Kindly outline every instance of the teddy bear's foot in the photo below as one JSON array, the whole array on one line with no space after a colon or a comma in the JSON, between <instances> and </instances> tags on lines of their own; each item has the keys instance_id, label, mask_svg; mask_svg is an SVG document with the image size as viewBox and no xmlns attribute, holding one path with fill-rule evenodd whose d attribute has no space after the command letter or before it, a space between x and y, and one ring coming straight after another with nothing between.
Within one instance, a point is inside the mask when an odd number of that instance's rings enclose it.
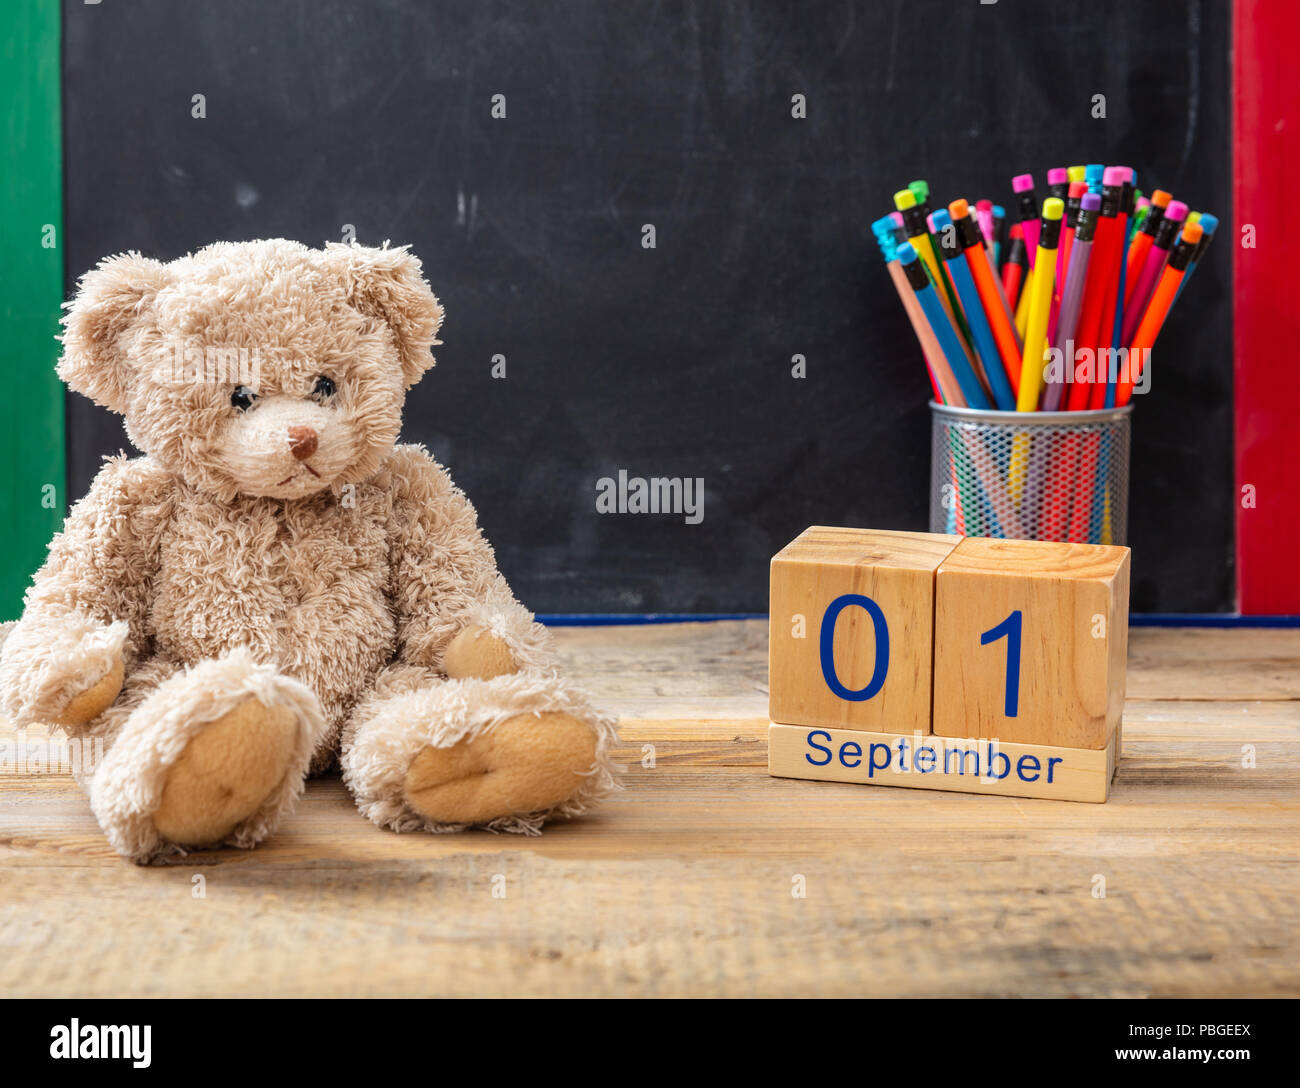
<instances>
[{"instance_id":1,"label":"teddy bear's foot","mask_svg":"<svg viewBox=\"0 0 1300 1088\"><path fill-rule=\"evenodd\" d=\"M326 732L319 701L309 689L270 666L257 664L245 649L168 676L131 708L92 779L90 791L92 808L114 848L140 863L189 847L223 843L247 848L266 838L300 795L312 754Z\"/></svg>"},{"instance_id":2,"label":"teddy bear's foot","mask_svg":"<svg viewBox=\"0 0 1300 1088\"><path fill-rule=\"evenodd\" d=\"M583 694L551 674L525 672L488 679L443 680L431 669L399 664L381 676L372 695L359 706L344 732L342 758L345 781L356 797L359 808L375 823L396 830L452 831L471 826L534 834L547 819L584 813L616 786L611 750L617 739L612 720L591 708Z\"/></svg>"},{"instance_id":3,"label":"teddy bear's foot","mask_svg":"<svg viewBox=\"0 0 1300 1088\"><path fill-rule=\"evenodd\" d=\"M447 824L482 824L518 812L544 811L561 805L580 789L595 763L597 737L588 724L566 713L520 714L475 737L467 738L448 748L424 747L412 761L404 782L404 795L411 808L430 821Z\"/></svg>"},{"instance_id":4,"label":"teddy bear's foot","mask_svg":"<svg viewBox=\"0 0 1300 1088\"><path fill-rule=\"evenodd\" d=\"M223 841L242 822L261 807L288 770L299 725L293 711L285 706L266 706L251 697L208 725L191 740L168 772L159 805L153 814L153 824L163 837L175 843L202 847Z\"/></svg>"}]
</instances>

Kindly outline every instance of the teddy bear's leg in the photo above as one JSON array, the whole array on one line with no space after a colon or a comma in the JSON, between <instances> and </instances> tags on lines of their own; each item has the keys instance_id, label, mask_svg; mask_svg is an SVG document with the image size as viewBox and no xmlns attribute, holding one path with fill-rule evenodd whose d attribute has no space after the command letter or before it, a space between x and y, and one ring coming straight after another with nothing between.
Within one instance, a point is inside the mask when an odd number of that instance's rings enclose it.
<instances>
[{"instance_id":1,"label":"teddy bear's leg","mask_svg":"<svg viewBox=\"0 0 1300 1088\"><path fill-rule=\"evenodd\" d=\"M534 834L548 818L581 814L615 786L610 750L616 739L612 720L592 710L582 694L549 673L525 672L488 679L443 680L435 670L398 664L381 676L372 694L357 707L343 734L342 764L345 778L361 809L374 823L397 830L447 831L476 826Z\"/></svg>"},{"instance_id":2,"label":"teddy bear's leg","mask_svg":"<svg viewBox=\"0 0 1300 1088\"><path fill-rule=\"evenodd\" d=\"M128 690L94 728L106 740L107 752L88 784L92 808L111 843L121 853L141 863L185 847L224 843L249 848L266 837L301 794L309 762L326 729L319 702L313 692L269 666L256 664L246 650L238 650L220 658L203 661L187 670L153 664L128 679Z\"/></svg>"}]
</instances>

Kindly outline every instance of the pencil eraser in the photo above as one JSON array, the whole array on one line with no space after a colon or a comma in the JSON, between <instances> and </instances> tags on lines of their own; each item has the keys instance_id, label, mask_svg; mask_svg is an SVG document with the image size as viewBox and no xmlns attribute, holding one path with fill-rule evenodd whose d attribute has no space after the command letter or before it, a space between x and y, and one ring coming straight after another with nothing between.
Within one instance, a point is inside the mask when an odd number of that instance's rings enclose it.
<instances>
[{"instance_id":1,"label":"pencil eraser","mask_svg":"<svg viewBox=\"0 0 1300 1088\"><path fill-rule=\"evenodd\" d=\"M895 229L895 225L891 216L885 216L878 219L871 224L872 233L879 239L892 238Z\"/></svg>"},{"instance_id":2,"label":"pencil eraser","mask_svg":"<svg viewBox=\"0 0 1300 1088\"><path fill-rule=\"evenodd\" d=\"M1127 179L1128 175L1127 168L1120 166L1109 166L1105 168L1103 175L1103 185L1113 187L1122 186Z\"/></svg>"},{"instance_id":3,"label":"pencil eraser","mask_svg":"<svg viewBox=\"0 0 1300 1088\"><path fill-rule=\"evenodd\" d=\"M1047 178L1048 184L1067 184L1070 180L1067 168L1061 167L1048 169Z\"/></svg>"},{"instance_id":4,"label":"pencil eraser","mask_svg":"<svg viewBox=\"0 0 1300 1088\"><path fill-rule=\"evenodd\" d=\"M995 219L1005 218L1006 213L1004 207L995 203L993 206L993 212Z\"/></svg>"},{"instance_id":5,"label":"pencil eraser","mask_svg":"<svg viewBox=\"0 0 1300 1088\"><path fill-rule=\"evenodd\" d=\"M926 222L928 230L932 234L936 233L936 229L933 214L932 213L926 217Z\"/></svg>"},{"instance_id":6,"label":"pencil eraser","mask_svg":"<svg viewBox=\"0 0 1300 1088\"><path fill-rule=\"evenodd\" d=\"M917 260L917 252L910 242L906 242L899 246L896 251L897 258L902 265L907 265Z\"/></svg>"},{"instance_id":7,"label":"pencil eraser","mask_svg":"<svg viewBox=\"0 0 1300 1088\"><path fill-rule=\"evenodd\" d=\"M1165 218L1177 221L1185 219L1189 209L1185 203L1177 200L1171 200L1165 211Z\"/></svg>"},{"instance_id":8,"label":"pencil eraser","mask_svg":"<svg viewBox=\"0 0 1300 1088\"><path fill-rule=\"evenodd\" d=\"M1136 207L1140 209L1141 208L1148 207L1151 203L1150 199L1144 195L1139 197L1136 202Z\"/></svg>"},{"instance_id":9,"label":"pencil eraser","mask_svg":"<svg viewBox=\"0 0 1300 1088\"><path fill-rule=\"evenodd\" d=\"M1023 238L1023 226L1019 223L1014 223L1009 230L1009 238Z\"/></svg>"},{"instance_id":10,"label":"pencil eraser","mask_svg":"<svg viewBox=\"0 0 1300 1088\"><path fill-rule=\"evenodd\" d=\"M1186 218L1186 223L1189 225L1199 222L1202 213L1198 211L1190 211Z\"/></svg>"},{"instance_id":11,"label":"pencil eraser","mask_svg":"<svg viewBox=\"0 0 1300 1088\"><path fill-rule=\"evenodd\" d=\"M945 209L941 208L933 212L930 218L933 232L937 234L952 223L951 214Z\"/></svg>"},{"instance_id":12,"label":"pencil eraser","mask_svg":"<svg viewBox=\"0 0 1300 1088\"><path fill-rule=\"evenodd\" d=\"M916 195L909 189L904 189L896 192L893 197L896 208L900 211L907 210L917 205Z\"/></svg>"},{"instance_id":13,"label":"pencil eraser","mask_svg":"<svg viewBox=\"0 0 1300 1088\"><path fill-rule=\"evenodd\" d=\"M977 211L992 214L993 210L992 200L984 199L982 200L978 200L975 204Z\"/></svg>"},{"instance_id":14,"label":"pencil eraser","mask_svg":"<svg viewBox=\"0 0 1300 1088\"><path fill-rule=\"evenodd\" d=\"M948 208L949 212L953 220L959 220L969 215L969 205L967 201L961 197L949 203Z\"/></svg>"},{"instance_id":15,"label":"pencil eraser","mask_svg":"<svg viewBox=\"0 0 1300 1088\"><path fill-rule=\"evenodd\" d=\"M1163 190L1158 189L1151 194L1151 202L1154 206L1165 208L1169 203L1171 199L1171 194Z\"/></svg>"},{"instance_id":16,"label":"pencil eraser","mask_svg":"<svg viewBox=\"0 0 1300 1088\"><path fill-rule=\"evenodd\" d=\"M905 224L901 212L897 211L890 213L890 217L893 221L896 227L903 228Z\"/></svg>"},{"instance_id":17,"label":"pencil eraser","mask_svg":"<svg viewBox=\"0 0 1300 1088\"><path fill-rule=\"evenodd\" d=\"M1064 211L1064 203L1060 198L1054 197L1050 197L1044 201L1041 213L1044 220L1057 220L1061 219Z\"/></svg>"},{"instance_id":18,"label":"pencil eraser","mask_svg":"<svg viewBox=\"0 0 1300 1088\"><path fill-rule=\"evenodd\" d=\"M1086 179L1086 167L1083 165L1075 165L1067 168L1067 174L1070 182L1084 182Z\"/></svg>"},{"instance_id":19,"label":"pencil eraser","mask_svg":"<svg viewBox=\"0 0 1300 1088\"><path fill-rule=\"evenodd\" d=\"M929 196L929 190L928 183L923 180L916 180L908 183L908 188L915 196L918 204L926 202Z\"/></svg>"},{"instance_id":20,"label":"pencil eraser","mask_svg":"<svg viewBox=\"0 0 1300 1088\"><path fill-rule=\"evenodd\" d=\"M1020 193L1033 190L1034 185L1032 175L1028 174L1013 176L1012 183L1013 192Z\"/></svg>"},{"instance_id":21,"label":"pencil eraser","mask_svg":"<svg viewBox=\"0 0 1300 1088\"><path fill-rule=\"evenodd\" d=\"M1203 229L1199 223L1193 223L1185 226L1182 232L1182 240L1187 243L1194 244L1200 241L1203 234Z\"/></svg>"},{"instance_id":22,"label":"pencil eraser","mask_svg":"<svg viewBox=\"0 0 1300 1088\"><path fill-rule=\"evenodd\" d=\"M1101 205L1101 196L1096 193L1086 193L1081 200L1081 208L1093 211L1098 211Z\"/></svg>"},{"instance_id":23,"label":"pencil eraser","mask_svg":"<svg viewBox=\"0 0 1300 1088\"><path fill-rule=\"evenodd\" d=\"M1075 199L1079 199L1086 193L1088 188L1086 182L1080 181L1075 182L1071 182L1068 191L1068 197Z\"/></svg>"},{"instance_id":24,"label":"pencil eraser","mask_svg":"<svg viewBox=\"0 0 1300 1088\"><path fill-rule=\"evenodd\" d=\"M1219 225L1219 221L1217 217L1211 213L1203 213L1198 222L1205 234L1213 234Z\"/></svg>"}]
</instances>

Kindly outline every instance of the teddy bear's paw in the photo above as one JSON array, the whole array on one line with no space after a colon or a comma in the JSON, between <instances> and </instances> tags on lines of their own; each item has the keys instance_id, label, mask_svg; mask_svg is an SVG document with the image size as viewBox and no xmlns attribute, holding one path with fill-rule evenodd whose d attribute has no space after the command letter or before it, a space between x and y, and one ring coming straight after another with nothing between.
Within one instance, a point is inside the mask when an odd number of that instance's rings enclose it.
<instances>
[{"instance_id":1,"label":"teddy bear's paw","mask_svg":"<svg viewBox=\"0 0 1300 1088\"><path fill-rule=\"evenodd\" d=\"M299 731L298 717L288 705L267 706L250 697L204 727L188 744L168 771L159 806L152 815L154 826L164 838L180 845L203 846L220 842L229 837L237 826L260 808L283 779L293 759Z\"/></svg>"},{"instance_id":2,"label":"teddy bear's paw","mask_svg":"<svg viewBox=\"0 0 1300 1088\"><path fill-rule=\"evenodd\" d=\"M471 626L459 632L448 645L443 656L443 668L449 678L461 678L489 679L518 672L519 666L514 655L504 639L483 627Z\"/></svg>"},{"instance_id":3,"label":"teddy bear's paw","mask_svg":"<svg viewBox=\"0 0 1300 1088\"><path fill-rule=\"evenodd\" d=\"M26 617L8 630L0 656L0 709L18 724L46 723L75 728L90 722L112 704L121 690L124 677L124 645L129 631L126 623L103 624L93 618L69 610L54 610Z\"/></svg>"},{"instance_id":4,"label":"teddy bear's paw","mask_svg":"<svg viewBox=\"0 0 1300 1088\"><path fill-rule=\"evenodd\" d=\"M405 802L423 817L436 823L459 825L484 824L507 816L545 811L563 804L581 789L596 762L597 737L589 723L563 712L514 715L493 728L446 748L424 746L411 761L404 781Z\"/></svg>"},{"instance_id":5,"label":"teddy bear's paw","mask_svg":"<svg viewBox=\"0 0 1300 1088\"><path fill-rule=\"evenodd\" d=\"M57 716L54 724L66 727L81 726L93 720L114 702L121 690L124 679L124 661L119 657L102 678L80 693L74 696Z\"/></svg>"}]
</instances>

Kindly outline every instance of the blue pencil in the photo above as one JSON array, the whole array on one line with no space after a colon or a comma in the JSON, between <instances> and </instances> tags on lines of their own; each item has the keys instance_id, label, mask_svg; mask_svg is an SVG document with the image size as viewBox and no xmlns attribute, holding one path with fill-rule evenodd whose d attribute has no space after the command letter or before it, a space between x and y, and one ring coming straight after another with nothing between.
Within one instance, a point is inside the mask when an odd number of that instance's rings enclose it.
<instances>
[{"instance_id":1,"label":"blue pencil","mask_svg":"<svg viewBox=\"0 0 1300 1088\"><path fill-rule=\"evenodd\" d=\"M967 262L964 251L957 240L950 213L946 208L935 210L932 217L947 271L966 315L980 363L997 409L1009 411L1015 409L1015 398L1001 360L1000 354Z\"/></svg>"},{"instance_id":2,"label":"blue pencil","mask_svg":"<svg viewBox=\"0 0 1300 1088\"><path fill-rule=\"evenodd\" d=\"M1219 223L1218 218L1211 213L1203 213L1198 221L1203 229L1202 239L1198 244L1192 259L1189 263L1175 296L1175 303L1181 297L1181 293L1186 289L1187 283L1209 244Z\"/></svg>"},{"instance_id":3,"label":"blue pencil","mask_svg":"<svg viewBox=\"0 0 1300 1088\"><path fill-rule=\"evenodd\" d=\"M990 404L945 313L924 264L919 259L916 249L909 241L897 248L897 256L935 337L940 346L969 407L987 410Z\"/></svg>"}]
</instances>

